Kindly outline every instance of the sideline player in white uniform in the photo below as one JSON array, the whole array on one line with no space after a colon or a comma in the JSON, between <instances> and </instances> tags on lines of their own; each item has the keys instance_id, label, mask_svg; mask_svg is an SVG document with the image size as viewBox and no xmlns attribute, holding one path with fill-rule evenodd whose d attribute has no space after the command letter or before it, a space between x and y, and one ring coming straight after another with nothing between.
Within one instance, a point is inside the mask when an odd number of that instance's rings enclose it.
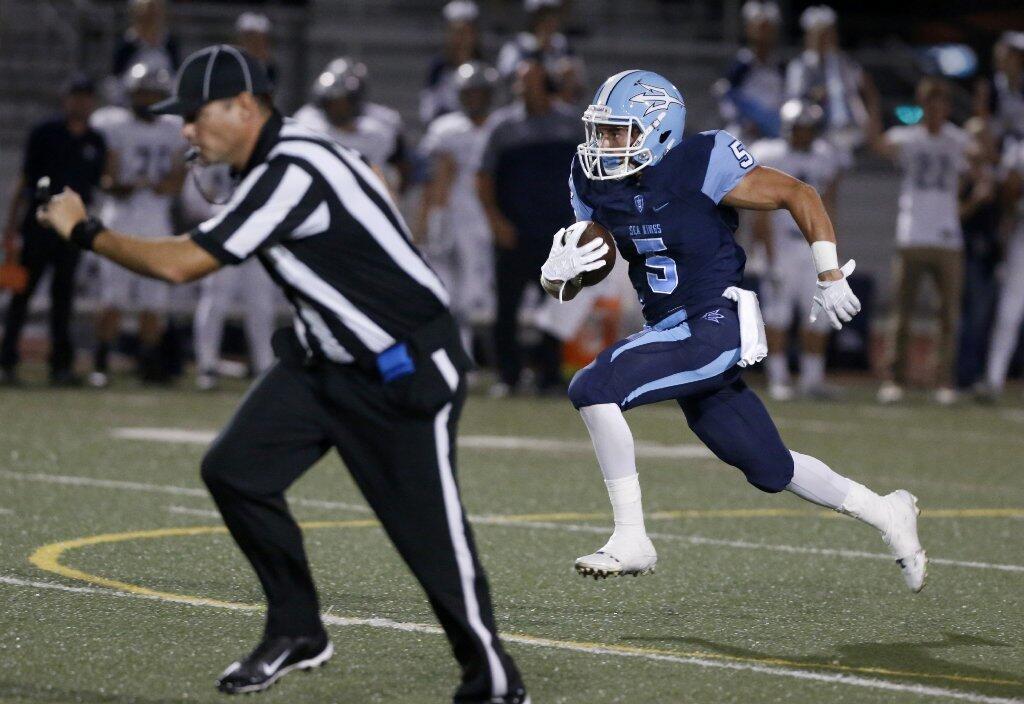
<instances>
[{"instance_id":1,"label":"sideline player in white uniform","mask_svg":"<svg viewBox=\"0 0 1024 704\"><path fill-rule=\"evenodd\" d=\"M411 170L402 133L402 121L397 111L366 100L366 65L347 57L339 57L329 63L314 82L311 92L312 101L300 107L293 117L299 123L328 135L337 142L362 154L370 164L383 172L393 192L401 192L407 184Z\"/></svg>"},{"instance_id":2,"label":"sideline player in white uniform","mask_svg":"<svg viewBox=\"0 0 1024 704\"><path fill-rule=\"evenodd\" d=\"M796 314L801 322L800 392L811 397L825 395L825 356L829 326L827 321L820 317L813 323L809 321L811 302L817 291L817 280L811 255L801 230L789 212L780 208L773 211L760 211L755 214L754 233L765 246L768 260L768 274L761 290L762 309L769 352L766 362L770 398L783 401L793 399L788 366L787 344L788 332ZM841 156L832 144L816 136L823 116L821 108L809 102L794 99L785 103L779 111L784 138L763 140L751 145L750 152L761 164L790 174L814 187L820 194L830 217L834 216L837 178L841 168Z\"/></svg>"},{"instance_id":3,"label":"sideline player in white uniform","mask_svg":"<svg viewBox=\"0 0 1024 704\"><path fill-rule=\"evenodd\" d=\"M187 146L181 134L181 121L175 117L150 115L148 107L168 96L171 86L170 72L139 62L130 67L123 78L131 103L131 109L113 108L103 111L96 123L108 143L108 159L104 182L105 197L101 210L103 220L119 230L136 232L149 237L166 237L174 234L171 210L174 198L180 191L184 170L184 153ZM108 385L108 359L110 348L120 332L122 311L138 311L139 371L143 381L166 381L158 352L170 291L167 283L138 277L107 260L100 260L101 310L96 323L97 345L93 371L88 379L91 385L101 387Z\"/></svg>"},{"instance_id":4,"label":"sideline player in white uniform","mask_svg":"<svg viewBox=\"0 0 1024 704\"><path fill-rule=\"evenodd\" d=\"M949 86L940 79L928 77L917 85L917 102L923 109L923 120L917 125L893 127L882 135L879 123L873 125L870 147L879 154L897 161L903 174L900 193L897 226L897 272L893 295L896 317L896 339L892 364L878 393L879 403L895 403L902 399L907 370L911 319L922 280L927 277L932 279L940 295L940 336L938 347L936 402L946 406L956 401L953 374L963 281L963 243L959 210L960 177L968 168L966 153L970 142L966 132L948 121L950 106Z\"/></svg>"},{"instance_id":5,"label":"sideline player in white uniform","mask_svg":"<svg viewBox=\"0 0 1024 704\"><path fill-rule=\"evenodd\" d=\"M493 323L495 312L494 267L491 229L475 189L475 176L488 136L488 117L499 75L495 68L473 60L461 65L455 70L454 81L463 110L438 117L429 127L420 148L430 163L430 177L423 191L416 227L426 257L452 294L452 311L460 325L467 350L472 352L472 329Z\"/></svg>"},{"instance_id":6,"label":"sideline player in white uniform","mask_svg":"<svg viewBox=\"0 0 1024 704\"><path fill-rule=\"evenodd\" d=\"M1009 204L1009 212L1004 213L1003 231L1008 233L1001 279L1001 287L986 369L986 387L983 392L994 399L1000 395L1004 388L1009 364L1017 345L1021 324L1024 319L1024 216L1024 142L1010 141L1001 163L1005 178L1002 188L1003 202Z\"/></svg>"},{"instance_id":7,"label":"sideline player in white uniform","mask_svg":"<svg viewBox=\"0 0 1024 704\"><path fill-rule=\"evenodd\" d=\"M197 371L196 386L203 391L214 390L218 384L220 352L225 320L233 308L241 309L250 355L252 375L259 375L273 364L274 354L270 343L279 296L275 286L258 260L254 258L236 267L225 267L201 280L200 296L193 320L193 337ZM216 215L234 187L229 171L222 165L211 165L192 172L182 188L182 212L189 228Z\"/></svg>"}]
</instances>

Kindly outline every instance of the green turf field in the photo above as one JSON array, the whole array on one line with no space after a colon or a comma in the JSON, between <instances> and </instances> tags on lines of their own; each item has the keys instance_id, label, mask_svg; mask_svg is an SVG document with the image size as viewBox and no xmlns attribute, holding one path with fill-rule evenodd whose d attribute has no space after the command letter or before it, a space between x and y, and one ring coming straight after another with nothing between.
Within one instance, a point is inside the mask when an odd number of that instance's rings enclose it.
<instances>
[{"instance_id":1,"label":"green turf field","mask_svg":"<svg viewBox=\"0 0 1024 704\"><path fill-rule=\"evenodd\" d=\"M892 409L871 405L866 390L830 407L803 403L772 406L787 443L884 492L905 486L921 498L923 541L932 560L927 588L910 595L873 529L812 508L789 494L768 496L748 486L737 471L703 455L674 405L632 411L650 530L660 553L657 575L595 582L574 575L572 560L602 545L610 522L606 495L582 423L566 400L470 398L462 424L461 483L494 591L497 617L537 704L560 702L1024 702L1024 411L1013 406L936 408L917 401ZM181 390L149 391L124 380L109 391L0 390L0 686L2 702L225 702L211 686L221 669L255 643L262 626L258 584L221 526L197 476L205 438L228 418L243 387L207 395ZM323 671L289 676L260 698L267 702L445 702L456 682L454 664L415 583L371 518L337 458L329 457L297 483L291 494L297 518L308 524L307 541L337 655Z\"/></svg>"}]
</instances>

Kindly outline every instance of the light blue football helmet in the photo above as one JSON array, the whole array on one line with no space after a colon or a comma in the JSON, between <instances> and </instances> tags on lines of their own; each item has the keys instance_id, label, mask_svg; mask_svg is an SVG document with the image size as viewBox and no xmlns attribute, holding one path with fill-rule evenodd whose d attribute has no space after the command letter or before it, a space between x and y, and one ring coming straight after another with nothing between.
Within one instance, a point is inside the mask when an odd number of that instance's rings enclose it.
<instances>
[{"instance_id":1,"label":"light blue football helmet","mask_svg":"<svg viewBox=\"0 0 1024 704\"><path fill-rule=\"evenodd\" d=\"M586 141L577 146L578 159L587 177L596 180L620 179L657 164L670 149L682 140L686 111L682 94L671 82L657 73L641 70L627 70L610 77L600 87L582 117L585 127ZM624 126L628 128L626 147L602 147L598 135L601 126Z\"/></svg>"}]
</instances>

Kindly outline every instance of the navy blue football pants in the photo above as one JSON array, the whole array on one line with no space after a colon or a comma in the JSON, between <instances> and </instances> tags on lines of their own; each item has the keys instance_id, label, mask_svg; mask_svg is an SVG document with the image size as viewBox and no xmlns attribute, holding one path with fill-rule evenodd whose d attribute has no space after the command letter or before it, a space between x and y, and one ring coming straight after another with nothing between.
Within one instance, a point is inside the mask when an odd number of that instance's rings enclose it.
<instances>
[{"instance_id":1,"label":"navy blue football pants","mask_svg":"<svg viewBox=\"0 0 1024 704\"><path fill-rule=\"evenodd\" d=\"M592 405L614 403L624 410L673 398L679 404L691 429L718 458L742 471L751 484L765 492L780 492L790 483L793 473L793 460L770 416L760 400L741 378L739 324L734 302L718 298L702 305L679 311L606 349L589 365L577 373L570 384L569 396L576 409Z\"/></svg>"}]
</instances>

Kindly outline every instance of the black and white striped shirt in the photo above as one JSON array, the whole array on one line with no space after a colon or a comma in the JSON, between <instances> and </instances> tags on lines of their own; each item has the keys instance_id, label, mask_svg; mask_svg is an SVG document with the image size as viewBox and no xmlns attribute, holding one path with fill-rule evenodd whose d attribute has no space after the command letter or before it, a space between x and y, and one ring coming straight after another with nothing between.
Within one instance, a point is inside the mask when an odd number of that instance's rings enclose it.
<instances>
[{"instance_id":1,"label":"black and white striped shirt","mask_svg":"<svg viewBox=\"0 0 1024 704\"><path fill-rule=\"evenodd\" d=\"M256 254L295 308L294 326L299 339L310 354L340 363L358 362L373 366L376 355L448 311L449 296L443 285L412 244L410 234L386 187L358 153L275 113L264 127L239 186L223 210L191 231L192 239L224 264L237 264Z\"/></svg>"}]
</instances>

